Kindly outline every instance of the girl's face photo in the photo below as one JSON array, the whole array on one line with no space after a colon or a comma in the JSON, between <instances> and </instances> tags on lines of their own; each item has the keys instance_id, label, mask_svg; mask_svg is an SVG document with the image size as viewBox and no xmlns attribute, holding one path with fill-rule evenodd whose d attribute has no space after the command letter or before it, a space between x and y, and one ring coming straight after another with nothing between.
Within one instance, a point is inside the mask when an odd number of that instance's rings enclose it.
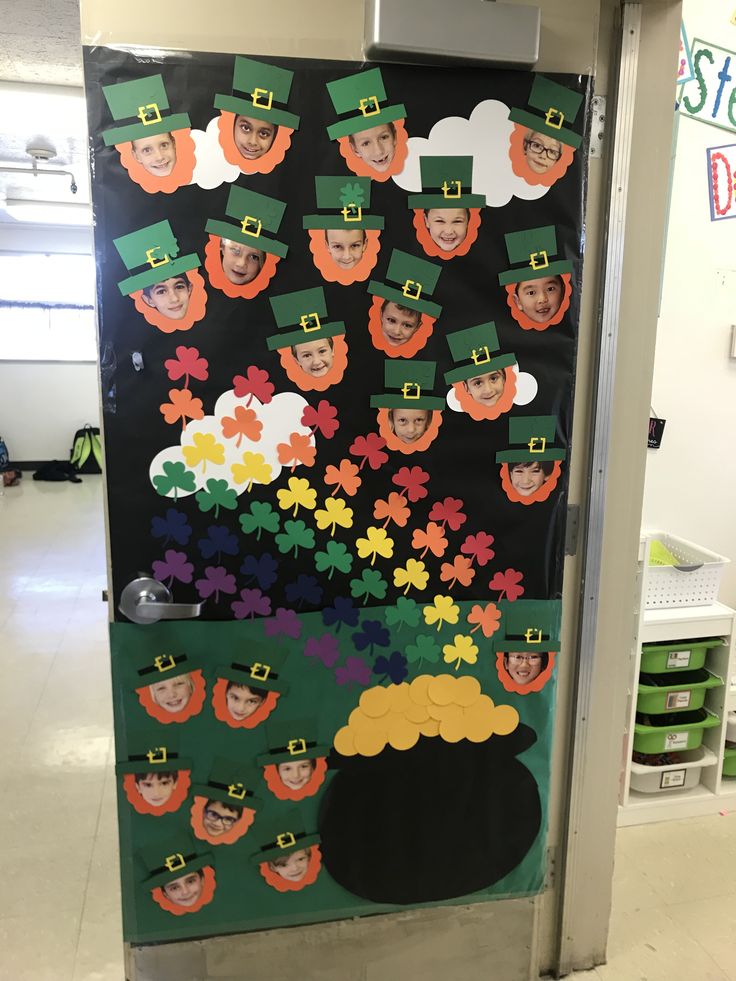
<instances>
[{"instance_id":1,"label":"girl's face photo","mask_svg":"<svg viewBox=\"0 0 736 981\"><path fill-rule=\"evenodd\" d=\"M333 365L334 355L332 338L328 338L295 345L293 351L296 361L305 373L314 377L320 377L328 373Z\"/></svg>"},{"instance_id":2,"label":"girl's face photo","mask_svg":"<svg viewBox=\"0 0 736 981\"><path fill-rule=\"evenodd\" d=\"M189 675L185 674L173 678L160 681L150 685L149 689L153 702L167 712L177 713L183 710L188 703L193 691L193 684Z\"/></svg>"},{"instance_id":3,"label":"girl's face photo","mask_svg":"<svg viewBox=\"0 0 736 981\"><path fill-rule=\"evenodd\" d=\"M389 168L393 160L396 148L396 135L395 128L390 124L382 124L355 133L350 136L350 142L355 154L368 165L379 172L384 172Z\"/></svg>"},{"instance_id":4,"label":"girl's face photo","mask_svg":"<svg viewBox=\"0 0 736 981\"><path fill-rule=\"evenodd\" d=\"M218 800L209 800L204 808L202 822L207 833L213 837L218 837L231 829L237 821L241 815L241 809L230 806Z\"/></svg>"},{"instance_id":5,"label":"girl's face photo","mask_svg":"<svg viewBox=\"0 0 736 981\"><path fill-rule=\"evenodd\" d=\"M177 784L177 777L170 773L147 773L136 779L136 788L145 802L154 807L158 807L168 802Z\"/></svg>"},{"instance_id":6,"label":"girl's face photo","mask_svg":"<svg viewBox=\"0 0 736 981\"><path fill-rule=\"evenodd\" d=\"M187 313L193 285L185 275L171 278L144 289L142 294L144 302L168 319L177 320L183 319Z\"/></svg>"},{"instance_id":7,"label":"girl's face photo","mask_svg":"<svg viewBox=\"0 0 736 981\"><path fill-rule=\"evenodd\" d=\"M553 276L535 280L518 282L514 296L517 307L531 320L537 323L544 323L556 315L563 300L563 287L559 277Z\"/></svg>"},{"instance_id":8,"label":"girl's face photo","mask_svg":"<svg viewBox=\"0 0 736 981\"><path fill-rule=\"evenodd\" d=\"M263 251L230 240L222 239L221 246L222 269L228 280L237 286L241 286L253 281L260 272L263 266L265 255Z\"/></svg>"},{"instance_id":9,"label":"girl's face photo","mask_svg":"<svg viewBox=\"0 0 736 981\"><path fill-rule=\"evenodd\" d=\"M403 308L398 304L392 301L387 301L383 306L381 314L381 330L388 344L393 347L397 347L403 344L411 338L419 326L421 316L419 312L408 308Z\"/></svg>"},{"instance_id":10,"label":"girl's face photo","mask_svg":"<svg viewBox=\"0 0 736 981\"><path fill-rule=\"evenodd\" d=\"M141 164L146 171L154 176L163 177L168 176L172 171L176 163L176 147L174 139L170 132L131 141L131 147L134 159Z\"/></svg>"},{"instance_id":11,"label":"girl's face photo","mask_svg":"<svg viewBox=\"0 0 736 981\"><path fill-rule=\"evenodd\" d=\"M269 868L285 879L292 882L298 882L302 880L306 874L308 866L310 854L310 849L301 849L292 852L288 855L282 858L278 858L268 863Z\"/></svg>"},{"instance_id":12,"label":"girl's face photo","mask_svg":"<svg viewBox=\"0 0 736 981\"><path fill-rule=\"evenodd\" d=\"M517 463L510 467L510 479L512 487L522 496L530 496L536 492L542 485L547 477L539 463Z\"/></svg>"},{"instance_id":13,"label":"girl's face photo","mask_svg":"<svg viewBox=\"0 0 736 981\"><path fill-rule=\"evenodd\" d=\"M299 790L307 784L311 777L314 770L314 762L311 760L302 760L282 763L278 765L278 773L280 778L285 785L292 790Z\"/></svg>"},{"instance_id":14,"label":"girl's face photo","mask_svg":"<svg viewBox=\"0 0 736 981\"><path fill-rule=\"evenodd\" d=\"M529 131L524 140L524 151L526 160L529 167L535 174L545 174L561 157L561 145L559 141L545 134Z\"/></svg>"},{"instance_id":15,"label":"girl's face photo","mask_svg":"<svg viewBox=\"0 0 736 981\"><path fill-rule=\"evenodd\" d=\"M332 259L339 268L347 270L353 268L363 256L366 246L366 239L365 232L361 229L350 230L336 229L328 229L325 233L326 242Z\"/></svg>"},{"instance_id":16,"label":"girl's face photo","mask_svg":"<svg viewBox=\"0 0 736 981\"><path fill-rule=\"evenodd\" d=\"M204 881L202 872L198 871L180 877L163 886L163 893L172 903L184 907L190 907L196 904L201 896Z\"/></svg>"},{"instance_id":17,"label":"girl's face photo","mask_svg":"<svg viewBox=\"0 0 736 981\"><path fill-rule=\"evenodd\" d=\"M391 409L389 413L389 418L392 430L401 441L407 443L413 443L424 435L429 423L430 414L428 410Z\"/></svg>"},{"instance_id":18,"label":"girl's face photo","mask_svg":"<svg viewBox=\"0 0 736 981\"><path fill-rule=\"evenodd\" d=\"M240 685L234 685L229 687L226 695L226 701L229 712L235 720L241 721L251 716L263 702L263 697L253 693L248 686Z\"/></svg>"},{"instance_id":19,"label":"girl's face photo","mask_svg":"<svg viewBox=\"0 0 736 981\"><path fill-rule=\"evenodd\" d=\"M271 148L276 134L277 128L274 124L261 120L237 114L234 124L233 136L235 144L239 152L245 159L252 160L260 158Z\"/></svg>"},{"instance_id":20,"label":"girl's face photo","mask_svg":"<svg viewBox=\"0 0 736 981\"><path fill-rule=\"evenodd\" d=\"M486 373L472 377L464 383L466 389L474 401L486 406L492 406L496 404L503 393L505 384L505 372L501 370Z\"/></svg>"},{"instance_id":21,"label":"girl's face photo","mask_svg":"<svg viewBox=\"0 0 736 981\"><path fill-rule=\"evenodd\" d=\"M468 231L469 213L466 208L441 208L425 210L425 223L431 239L443 251L452 251L460 245L465 239Z\"/></svg>"},{"instance_id":22,"label":"girl's face photo","mask_svg":"<svg viewBox=\"0 0 736 981\"><path fill-rule=\"evenodd\" d=\"M517 653L510 653L504 657L504 665L509 675L513 681L520 685L525 685L535 680L541 672L542 668L542 658L540 654Z\"/></svg>"}]
</instances>

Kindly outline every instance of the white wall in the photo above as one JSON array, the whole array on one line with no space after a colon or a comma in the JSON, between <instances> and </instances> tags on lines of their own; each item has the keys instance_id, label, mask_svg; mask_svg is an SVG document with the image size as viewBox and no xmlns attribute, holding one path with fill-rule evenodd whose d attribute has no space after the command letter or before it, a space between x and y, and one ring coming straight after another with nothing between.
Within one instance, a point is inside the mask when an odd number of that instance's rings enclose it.
<instances>
[{"instance_id":1,"label":"white wall","mask_svg":"<svg viewBox=\"0 0 736 981\"><path fill-rule=\"evenodd\" d=\"M667 420L661 449L648 451L643 522L646 527L659 528L691 540L731 558L732 565L727 567L720 595L721 601L736 607L736 522L734 518L736 455L733 442L736 428L736 360L729 359L731 324L736 323L736 220L710 221L706 148L736 142L736 135L681 115L677 136L670 219L656 351L652 400L655 411ZM736 27L729 23L735 4L685 0L683 16L688 34L736 52Z\"/></svg>"}]
</instances>

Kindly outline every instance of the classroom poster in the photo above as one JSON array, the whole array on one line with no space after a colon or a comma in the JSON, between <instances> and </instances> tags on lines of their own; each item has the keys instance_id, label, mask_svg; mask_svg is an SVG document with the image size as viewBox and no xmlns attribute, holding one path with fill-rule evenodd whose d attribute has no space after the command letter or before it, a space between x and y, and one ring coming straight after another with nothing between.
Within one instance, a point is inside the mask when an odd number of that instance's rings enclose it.
<instances>
[{"instance_id":1,"label":"classroom poster","mask_svg":"<svg viewBox=\"0 0 736 981\"><path fill-rule=\"evenodd\" d=\"M169 586L176 602L204 604L200 618L136 625L117 612L111 631L124 935L133 944L198 937L447 904L532 895L543 888L557 665L559 658L564 534L582 262L588 77L467 69L439 69L179 52L156 58L96 46L85 50L98 278L101 365L114 598L143 571Z\"/></svg>"}]
</instances>

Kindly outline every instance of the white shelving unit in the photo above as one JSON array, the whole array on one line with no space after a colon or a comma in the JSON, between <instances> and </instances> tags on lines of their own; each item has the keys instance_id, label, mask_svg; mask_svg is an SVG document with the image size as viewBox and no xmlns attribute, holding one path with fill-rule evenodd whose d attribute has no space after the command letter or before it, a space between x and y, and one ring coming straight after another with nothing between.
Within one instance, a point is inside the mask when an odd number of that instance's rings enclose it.
<instances>
[{"instance_id":1,"label":"white shelving unit","mask_svg":"<svg viewBox=\"0 0 736 981\"><path fill-rule=\"evenodd\" d=\"M727 712L736 708L736 610L717 602L709 606L646 610L644 606L649 565L649 536L643 533L640 545L636 597L638 605L638 629L631 654L628 721L623 743L623 760L618 825L625 826L717 813L724 810L736 809L736 778L722 777ZM683 641L697 638L722 638L723 642L709 651L707 665L710 671L724 679L726 685L707 691L705 707L720 717L721 725L705 731L703 743L717 758L717 764L702 769L700 784L691 789L662 791L650 794L637 792L630 787L632 750L641 658L641 648L643 644Z\"/></svg>"}]
</instances>

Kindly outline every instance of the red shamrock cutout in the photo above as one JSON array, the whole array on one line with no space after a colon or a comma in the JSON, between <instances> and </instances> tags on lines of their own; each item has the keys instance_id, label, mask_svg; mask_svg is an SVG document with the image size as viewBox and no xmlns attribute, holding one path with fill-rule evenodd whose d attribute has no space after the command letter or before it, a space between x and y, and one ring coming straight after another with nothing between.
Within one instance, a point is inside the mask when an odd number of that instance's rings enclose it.
<instances>
[{"instance_id":1,"label":"red shamrock cutout","mask_svg":"<svg viewBox=\"0 0 736 981\"><path fill-rule=\"evenodd\" d=\"M255 396L263 405L271 402L275 389L274 385L269 380L269 375L267 371L252 365L247 368L245 377L237 374L233 379L234 394L239 398L250 396L247 403L248 407Z\"/></svg>"},{"instance_id":2,"label":"red shamrock cutout","mask_svg":"<svg viewBox=\"0 0 736 981\"><path fill-rule=\"evenodd\" d=\"M312 432L318 431L326 439L331 439L339 427L339 422L337 418L337 409L326 400L320 400L316 408L310 405L305 407L301 420L303 426L311 428Z\"/></svg>"},{"instance_id":3,"label":"red shamrock cutout","mask_svg":"<svg viewBox=\"0 0 736 981\"><path fill-rule=\"evenodd\" d=\"M513 569L509 568L503 573L496 573L489 584L490 589L499 591L499 600L504 598L504 595L509 602L513 602L525 592L524 587L520 585L523 578L523 574Z\"/></svg>"}]
</instances>

